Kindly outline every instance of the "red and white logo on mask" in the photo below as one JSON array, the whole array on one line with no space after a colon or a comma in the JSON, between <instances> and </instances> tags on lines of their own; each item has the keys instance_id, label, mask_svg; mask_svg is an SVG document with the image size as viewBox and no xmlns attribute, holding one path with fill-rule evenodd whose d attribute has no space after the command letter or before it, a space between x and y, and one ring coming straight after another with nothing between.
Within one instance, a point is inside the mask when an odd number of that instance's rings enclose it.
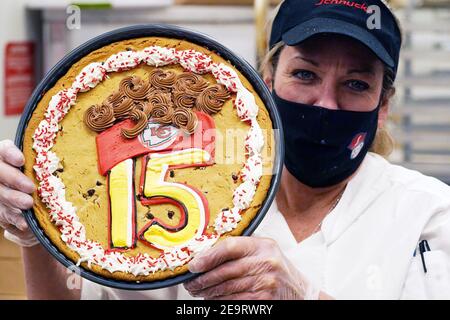
<instances>
[{"instance_id":1,"label":"red and white logo on mask","mask_svg":"<svg viewBox=\"0 0 450 320\"><path fill-rule=\"evenodd\" d=\"M358 133L352 140L352 141L348 147L351 151L351 154L350 159L352 160L356 158L359 154L364 146L365 143L366 133Z\"/></svg>"}]
</instances>

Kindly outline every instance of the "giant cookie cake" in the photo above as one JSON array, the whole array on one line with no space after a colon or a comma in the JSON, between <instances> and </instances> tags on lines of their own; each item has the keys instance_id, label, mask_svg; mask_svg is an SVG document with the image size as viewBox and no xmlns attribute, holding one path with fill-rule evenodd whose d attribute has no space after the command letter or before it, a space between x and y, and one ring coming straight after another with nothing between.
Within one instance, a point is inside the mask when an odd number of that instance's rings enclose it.
<instances>
[{"instance_id":1,"label":"giant cookie cake","mask_svg":"<svg viewBox=\"0 0 450 320\"><path fill-rule=\"evenodd\" d=\"M147 37L116 42L92 52L70 67L69 71L49 90L43 94L26 128L23 147L26 159L25 173L34 180L38 188L34 195L34 214L47 237L69 260L106 278L129 281L148 281L161 280L187 272L187 264L197 253L210 247L222 237L240 235L255 217L267 195L271 181L274 144L271 119L264 104L248 80L232 65L218 54L198 45L177 39Z\"/></svg>"}]
</instances>

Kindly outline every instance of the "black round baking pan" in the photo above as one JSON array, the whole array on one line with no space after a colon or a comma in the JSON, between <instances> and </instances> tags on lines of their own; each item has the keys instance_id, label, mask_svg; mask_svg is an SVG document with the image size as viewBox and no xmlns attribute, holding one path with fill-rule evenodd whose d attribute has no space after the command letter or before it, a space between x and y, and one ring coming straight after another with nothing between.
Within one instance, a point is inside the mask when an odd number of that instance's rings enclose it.
<instances>
[{"instance_id":1,"label":"black round baking pan","mask_svg":"<svg viewBox=\"0 0 450 320\"><path fill-rule=\"evenodd\" d=\"M53 87L58 80L65 75L72 65L91 52L114 42L135 38L151 36L183 39L207 48L231 62L250 82L265 104L272 120L275 134L275 155L273 176L268 194L257 215L242 234L249 237L261 222L273 201L279 185L283 165L284 147L281 121L276 109L276 106L267 87L256 71L251 65L238 55L208 36L173 25L150 24L125 27L107 32L88 41L69 53L50 70L36 88L29 100L22 115L16 134L15 143L19 148L23 150L23 136L28 123L43 94ZM79 273L82 277L102 285L115 288L131 290L142 290L157 289L176 285L193 278L197 274L188 273L160 281L146 282L133 282L119 281L103 277L83 267L76 267L73 262L60 252L56 246L48 239L34 215L33 210L25 211L25 217L30 227L44 247L61 263L68 268Z\"/></svg>"}]
</instances>

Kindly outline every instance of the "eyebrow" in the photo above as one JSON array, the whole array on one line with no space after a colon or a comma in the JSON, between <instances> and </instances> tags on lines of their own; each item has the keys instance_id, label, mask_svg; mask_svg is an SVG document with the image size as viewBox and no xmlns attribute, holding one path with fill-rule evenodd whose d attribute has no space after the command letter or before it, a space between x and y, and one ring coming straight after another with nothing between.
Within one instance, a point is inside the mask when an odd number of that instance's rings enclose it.
<instances>
[{"instance_id":1,"label":"eyebrow","mask_svg":"<svg viewBox=\"0 0 450 320\"><path fill-rule=\"evenodd\" d=\"M360 68L358 68L352 69L347 72L348 75L355 73L364 74L369 74L374 76L375 74L373 66L367 65ZM302 60L311 64L317 67L321 66L320 65L318 62L313 60L309 58L303 57L299 55L297 56L296 56L292 59L298 60Z\"/></svg>"},{"instance_id":2,"label":"eyebrow","mask_svg":"<svg viewBox=\"0 0 450 320\"><path fill-rule=\"evenodd\" d=\"M321 66L320 65L319 63L311 59L306 58L301 56L296 56L292 59L298 60L302 60L311 64L317 67Z\"/></svg>"},{"instance_id":3,"label":"eyebrow","mask_svg":"<svg viewBox=\"0 0 450 320\"><path fill-rule=\"evenodd\" d=\"M369 74L373 76L375 75L375 74L374 70L372 66L365 66L365 67L358 69L353 69L349 70L347 74L349 75L354 73L358 73Z\"/></svg>"}]
</instances>

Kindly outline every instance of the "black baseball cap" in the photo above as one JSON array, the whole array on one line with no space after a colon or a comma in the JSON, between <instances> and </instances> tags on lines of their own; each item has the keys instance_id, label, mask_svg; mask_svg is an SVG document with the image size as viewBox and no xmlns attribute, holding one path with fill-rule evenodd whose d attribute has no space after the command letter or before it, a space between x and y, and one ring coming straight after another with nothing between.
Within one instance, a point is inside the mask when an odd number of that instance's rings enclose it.
<instances>
[{"instance_id":1,"label":"black baseball cap","mask_svg":"<svg viewBox=\"0 0 450 320\"><path fill-rule=\"evenodd\" d=\"M315 35L324 33L348 36L357 40L374 52L377 57L394 71L394 76L397 73L401 43L401 33L395 17L389 8L380 0L356 0L352 1L340 0L285 0L281 5L273 23L269 45L272 49L276 43L281 41L290 46L296 45ZM380 22L378 26L373 23L378 21Z\"/></svg>"}]
</instances>

